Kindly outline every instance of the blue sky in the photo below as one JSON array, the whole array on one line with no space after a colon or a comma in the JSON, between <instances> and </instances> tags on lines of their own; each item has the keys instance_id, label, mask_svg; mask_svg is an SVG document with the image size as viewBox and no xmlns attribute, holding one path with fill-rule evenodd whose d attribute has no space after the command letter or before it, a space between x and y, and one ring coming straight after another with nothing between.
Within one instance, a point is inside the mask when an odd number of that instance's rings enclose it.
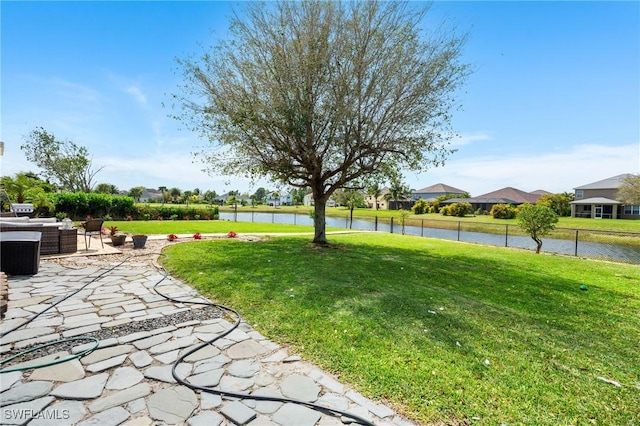
<instances>
[{"instance_id":1,"label":"blue sky","mask_svg":"<svg viewBox=\"0 0 640 426\"><path fill-rule=\"evenodd\" d=\"M429 23L445 20L470 34L462 59L476 67L459 99L462 109L454 114L453 124L461 137L454 142L458 149L445 166L423 174L405 173L405 181L415 190L440 182L480 195L509 185L527 191L542 189L559 192L625 172L640 173L640 2L488 2L438 1L431 10ZM21 171L38 171L19 150L25 135L40 125L60 139L70 140L89 149L95 166L106 166L96 177L97 182L108 182L124 190L134 186L212 189L220 193L233 189L252 192L260 185L275 189L275 184L260 182L255 185L235 177L206 175L190 154L204 143L170 117L170 95L176 92L182 77L174 59L196 55L226 33L230 12L242 9L242 3L202 1L190 2L28 2L4 1L0 2L1 36L0 140L6 142L1 175L12 175Z\"/></svg>"}]
</instances>

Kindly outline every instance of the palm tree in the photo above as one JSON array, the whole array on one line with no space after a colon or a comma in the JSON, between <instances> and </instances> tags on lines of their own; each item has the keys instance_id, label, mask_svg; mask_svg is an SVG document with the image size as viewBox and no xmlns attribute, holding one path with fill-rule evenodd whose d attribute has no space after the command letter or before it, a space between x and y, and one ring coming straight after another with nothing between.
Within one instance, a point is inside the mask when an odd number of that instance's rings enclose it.
<instances>
[{"instance_id":1,"label":"palm tree","mask_svg":"<svg viewBox=\"0 0 640 426\"><path fill-rule=\"evenodd\" d=\"M134 187L129 190L128 195L133 198L137 202L139 202L142 195L145 189L144 187L138 186Z\"/></svg>"},{"instance_id":2,"label":"palm tree","mask_svg":"<svg viewBox=\"0 0 640 426\"><path fill-rule=\"evenodd\" d=\"M2 179L2 184L4 188L11 196L15 198L17 203L24 203L26 192L30 189L39 186L39 181L29 176L25 173L17 173L14 178L5 175Z\"/></svg>"},{"instance_id":3,"label":"palm tree","mask_svg":"<svg viewBox=\"0 0 640 426\"><path fill-rule=\"evenodd\" d=\"M167 187L165 186L161 186L157 189L162 192L162 198L161 202L163 206L165 202L165 194L164 194L167 189Z\"/></svg>"},{"instance_id":4,"label":"palm tree","mask_svg":"<svg viewBox=\"0 0 640 426\"><path fill-rule=\"evenodd\" d=\"M390 182L389 192L384 196L387 201L391 200L395 201L396 209L400 210L399 200L407 200L411 195L411 191L409 187L400 180L400 178L392 178Z\"/></svg>"},{"instance_id":5,"label":"palm tree","mask_svg":"<svg viewBox=\"0 0 640 426\"><path fill-rule=\"evenodd\" d=\"M379 206L378 205L378 199L381 195L382 194L382 190L377 182L368 187L367 191L367 195L368 195L374 199L374 205L376 210L378 210Z\"/></svg>"}]
</instances>

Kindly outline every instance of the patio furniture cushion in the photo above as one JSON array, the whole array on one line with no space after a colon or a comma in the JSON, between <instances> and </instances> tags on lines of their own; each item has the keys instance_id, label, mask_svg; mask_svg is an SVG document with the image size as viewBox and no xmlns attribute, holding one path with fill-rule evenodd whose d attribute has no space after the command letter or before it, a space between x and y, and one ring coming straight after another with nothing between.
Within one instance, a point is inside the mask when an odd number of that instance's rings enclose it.
<instances>
[{"instance_id":1,"label":"patio furniture cushion","mask_svg":"<svg viewBox=\"0 0 640 426\"><path fill-rule=\"evenodd\" d=\"M39 267L41 236L41 232L18 231L0 232L0 270L9 275L30 275L37 274Z\"/></svg>"}]
</instances>

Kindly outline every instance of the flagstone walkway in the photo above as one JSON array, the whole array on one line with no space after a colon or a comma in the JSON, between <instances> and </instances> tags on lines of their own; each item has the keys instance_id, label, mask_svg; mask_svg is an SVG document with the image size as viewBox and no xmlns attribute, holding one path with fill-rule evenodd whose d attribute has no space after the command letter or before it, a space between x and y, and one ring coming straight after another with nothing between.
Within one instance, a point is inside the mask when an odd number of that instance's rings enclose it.
<instances>
[{"instance_id":1,"label":"flagstone walkway","mask_svg":"<svg viewBox=\"0 0 640 426\"><path fill-rule=\"evenodd\" d=\"M167 300L154 291L156 284L159 291L177 300L206 300L187 285L135 259L117 267L111 262L77 258L73 269L48 259L41 262L39 273L33 276L9 277L9 305L5 318L0 324L1 333L16 329L0 339L0 356L4 359L34 345L56 342L61 345L44 348L33 361L34 354L29 354L14 363L4 363L2 369L20 369L0 374L0 425L151 425L180 424L195 426L237 425L326 426L353 422L351 417L333 415L291 402L231 398L192 389L177 382L172 375L173 365L180 355L232 327L233 320L208 307ZM233 332L185 358L176 368L176 374L191 384L228 392L267 397L279 397L311 403L356 415L376 425L413 425L388 406L368 399L330 375L252 329L242 321ZM72 357L66 362L33 369L33 364L45 364ZM85 356L77 357L97 344L90 336L98 338L98 347ZM79 339L65 344L64 339Z\"/></svg>"}]
</instances>

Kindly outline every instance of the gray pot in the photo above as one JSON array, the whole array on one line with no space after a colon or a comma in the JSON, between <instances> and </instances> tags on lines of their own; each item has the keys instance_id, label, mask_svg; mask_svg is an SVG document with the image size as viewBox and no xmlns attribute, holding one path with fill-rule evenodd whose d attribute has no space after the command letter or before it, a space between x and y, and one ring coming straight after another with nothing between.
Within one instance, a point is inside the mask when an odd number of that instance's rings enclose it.
<instances>
[{"instance_id":1,"label":"gray pot","mask_svg":"<svg viewBox=\"0 0 640 426\"><path fill-rule=\"evenodd\" d=\"M134 249L140 248L144 248L147 240L147 236L145 235L135 235L133 236L132 236L134 247Z\"/></svg>"}]
</instances>

